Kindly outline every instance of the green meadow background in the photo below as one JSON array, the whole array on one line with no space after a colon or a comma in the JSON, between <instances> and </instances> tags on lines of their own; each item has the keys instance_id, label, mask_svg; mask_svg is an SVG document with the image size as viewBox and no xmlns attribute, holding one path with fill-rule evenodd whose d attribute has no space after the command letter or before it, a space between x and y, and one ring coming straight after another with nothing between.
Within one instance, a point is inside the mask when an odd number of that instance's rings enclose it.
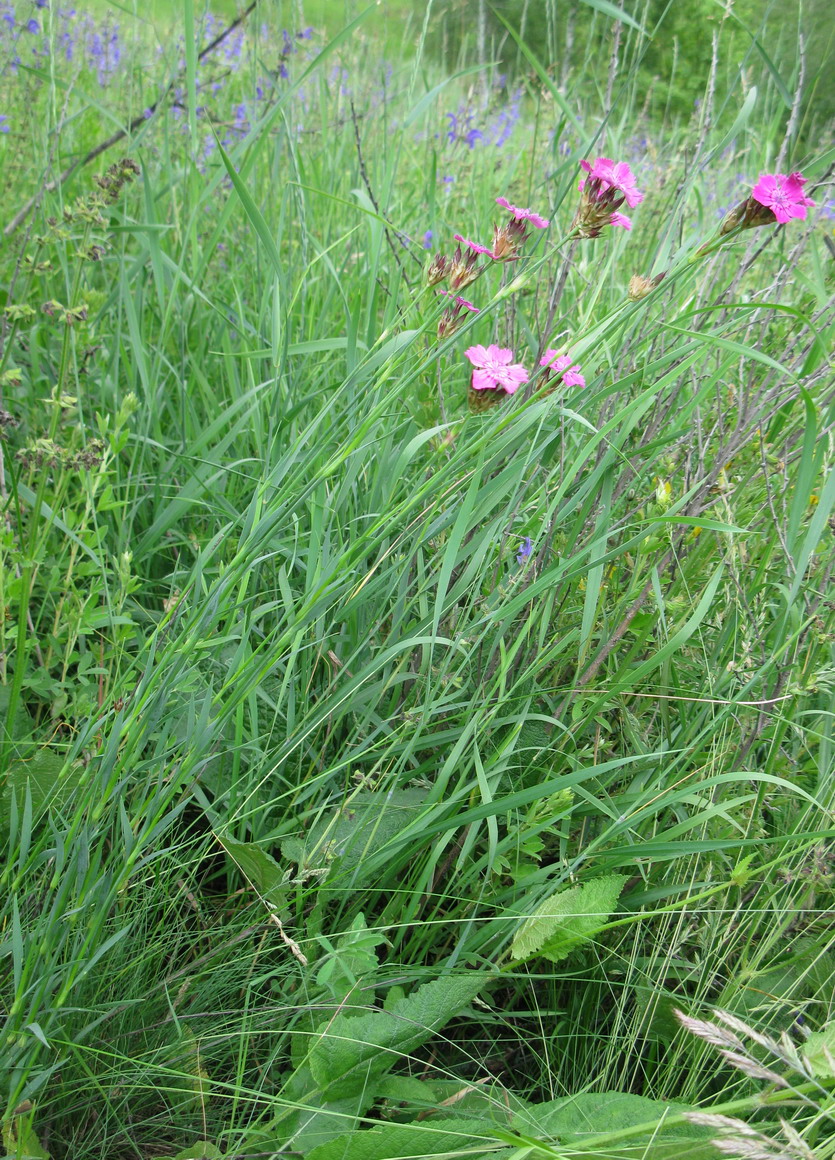
<instances>
[{"instance_id":1,"label":"green meadow background","mask_svg":"<svg viewBox=\"0 0 835 1160\"><path fill-rule=\"evenodd\" d=\"M536 2L357 5L266 1L203 56L245 6L194 1L75 5L1 0L0 38L0 1157L22 1160L179 1160L284 1156L326 1160L445 1158L621 1160L827 1160L835 1154L835 443L835 205L831 19L828 4ZM507 264L485 259L463 294L477 307L449 331L450 300L426 279L434 254L454 255L457 234L486 246L508 218L497 197L548 217ZM573 237L583 159L628 162L644 200L629 210L633 227ZM719 233L763 173L798 173L814 205L793 221ZM529 385L480 414L469 410L470 348L494 343L528 369ZM545 378L538 359L546 345L571 357L586 386Z\"/></svg>"}]
</instances>

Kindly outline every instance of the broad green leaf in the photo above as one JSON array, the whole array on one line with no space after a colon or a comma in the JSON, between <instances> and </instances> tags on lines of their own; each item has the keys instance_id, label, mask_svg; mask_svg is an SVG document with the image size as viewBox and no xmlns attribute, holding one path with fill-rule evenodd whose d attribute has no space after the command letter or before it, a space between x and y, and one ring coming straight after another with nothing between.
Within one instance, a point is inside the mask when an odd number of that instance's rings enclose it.
<instances>
[{"instance_id":1,"label":"broad green leaf","mask_svg":"<svg viewBox=\"0 0 835 1160\"><path fill-rule=\"evenodd\" d=\"M671 1043L680 1032L681 1026L675 1016L675 1010L681 1000L667 990L647 984L640 984L635 989L635 998L636 1012L640 1018L640 1033L645 1038L658 1040L664 1043Z\"/></svg>"},{"instance_id":2,"label":"broad green leaf","mask_svg":"<svg viewBox=\"0 0 835 1160\"><path fill-rule=\"evenodd\" d=\"M819 1078L835 1078L835 1021L831 1021L824 1026L822 1031L811 1034L802 1047L802 1054L810 1065L813 1074Z\"/></svg>"},{"instance_id":3,"label":"broad green leaf","mask_svg":"<svg viewBox=\"0 0 835 1160\"><path fill-rule=\"evenodd\" d=\"M598 1160L610 1158L654 1160L715 1160L716 1153L710 1141L711 1130L685 1122L677 1122L665 1128L666 1121L692 1109L688 1105L658 1101L629 1093L610 1091L599 1093L582 1093L531 1107L513 1118L511 1128L528 1136L539 1136L570 1149L573 1157L594 1157ZM594 1146L585 1151L582 1144L593 1140Z\"/></svg>"},{"instance_id":4,"label":"broad green leaf","mask_svg":"<svg viewBox=\"0 0 835 1160\"><path fill-rule=\"evenodd\" d=\"M817 1007L815 1015L823 1018L832 995L832 980L835 975L835 957L819 948L812 939L802 937L793 945L790 956L761 969L744 968L731 977L715 998L716 1006L729 1011L748 1022L754 1022L763 1030L773 1035L790 1030L799 1010L809 1013L812 1003Z\"/></svg>"},{"instance_id":5,"label":"broad green leaf","mask_svg":"<svg viewBox=\"0 0 835 1160\"><path fill-rule=\"evenodd\" d=\"M289 839L282 843L282 852L289 860L297 861L306 868L320 869L332 865L343 874L351 873L354 886L364 880L362 863L369 855L382 848L416 818L423 807L426 791L415 789L401 789L389 793L361 792L312 826L302 848L299 839Z\"/></svg>"},{"instance_id":6,"label":"broad green leaf","mask_svg":"<svg viewBox=\"0 0 835 1160\"><path fill-rule=\"evenodd\" d=\"M286 904L286 889L283 884L283 871L274 858L255 843L243 843L225 836L214 834L218 841L250 883L266 901L279 909Z\"/></svg>"},{"instance_id":7,"label":"broad green leaf","mask_svg":"<svg viewBox=\"0 0 835 1160\"><path fill-rule=\"evenodd\" d=\"M180 1106L186 1111L200 1111L205 1105L210 1095L210 1076L201 1061L200 1042L191 1028L186 1025L180 1025L180 1041L173 1045L172 1052L171 1067L178 1072L184 1087L184 1100Z\"/></svg>"},{"instance_id":8,"label":"broad green leaf","mask_svg":"<svg viewBox=\"0 0 835 1160\"><path fill-rule=\"evenodd\" d=\"M8 768L5 785L0 792L0 818L8 818L9 803L12 793L21 804L28 786L31 797L33 814L36 818L49 806L62 804L79 784L84 774L83 766L79 763L68 765L62 756L48 749L39 749L28 759L11 762Z\"/></svg>"},{"instance_id":9,"label":"broad green leaf","mask_svg":"<svg viewBox=\"0 0 835 1160\"><path fill-rule=\"evenodd\" d=\"M348 930L340 938L336 946L320 965L316 977L317 984L327 989L335 1000L342 1002L356 986L361 977L375 974L379 965L375 948L388 941L380 930L368 930L363 913L359 913Z\"/></svg>"},{"instance_id":10,"label":"broad green leaf","mask_svg":"<svg viewBox=\"0 0 835 1160\"><path fill-rule=\"evenodd\" d=\"M306 1160L413 1160L421 1160L428 1157L447 1157L466 1156L468 1160L482 1160L487 1157L509 1157L512 1150L491 1136L489 1124L480 1130L454 1119L424 1124L400 1125L387 1124L380 1127L341 1136L307 1154Z\"/></svg>"},{"instance_id":11,"label":"broad green leaf","mask_svg":"<svg viewBox=\"0 0 835 1160\"><path fill-rule=\"evenodd\" d=\"M294 1152L307 1152L331 1140L357 1128L360 1118L372 1105L376 1097L375 1091L369 1087L333 1099L330 1092L318 1090L309 1065L303 1064L290 1077L282 1092L282 1098L297 1104L288 1117L283 1118L281 1124L281 1142L290 1144Z\"/></svg>"},{"instance_id":12,"label":"broad green leaf","mask_svg":"<svg viewBox=\"0 0 835 1160\"><path fill-rule=\"evenodd\" d=\"M2 1143L7 1155L2 1160L26 1160L50 1160L50 1155L42 1146L34 1130L28 1120L29 1116L17 1116L12 1119L2 1123Z\"/></svg>"},{"instance_id":13,"label":"broad green leaf","mask_svg":"<svg viewBox=\"0 0 835 1160\"><path fill-rule=\"evenodd\" d=\"M622 875L613 874L561 891L547 899L527 918L514 937L511 949L513 961L521 961L538 953L553 962L561 961L573 950L587 941L604 926L615 907L626 880Z\"/></svg>"},{"instance_id":14,"label":"broad green leaf","mask_svg":"<svg viewBox=\"0 0 835 1160\"><path fill-rule=\"evenodd\" d=\"M173 1157L160 1157L156 1160L222 1160L224 1155L216 1145L208 1141L199 1141L181 1150Z\"/></svg>"},{"instance_id":15,"label":"broad green leaf","mask_svg":"<svg viewBox=\"0 0 835 1160\"><path fill-rule=\"evenodd\" d=\"M0 730L4 727L8 729L10 738L15 741L28 737L32 731L32 722L20 697L18 697L11 723L7 719L12 687L8 685L0 685Z\"/></svg>"},{"instance_id":16,"label":"broad green leaf","mask_svg":"<svg viewBox=\"0 0 835 1160\"><path fill-rule=\"evenodd\" d=\"M475 998L490 977L486 973L468 972L451 977L437 979L421 986L411 994L391 1005L389 1010L372 1011L362 1015L343 1014L321 1025L318 1038L310 1052L309 1063L314 1079L321 1089L327 1089L329 1098L340 1098L365 1089L374 1077L384 1075L404 1056L428 1040Z\"/></svg>"}]
</instances>

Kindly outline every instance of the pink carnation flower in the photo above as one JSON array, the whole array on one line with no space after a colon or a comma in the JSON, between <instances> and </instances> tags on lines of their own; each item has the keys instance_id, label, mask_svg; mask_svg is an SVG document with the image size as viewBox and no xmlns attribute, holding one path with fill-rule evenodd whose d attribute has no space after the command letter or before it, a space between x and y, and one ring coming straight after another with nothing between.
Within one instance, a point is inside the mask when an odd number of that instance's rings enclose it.
<instances>
[{"instance_id":1,"label":"pink carnation flower","mask_svg":"<svg viewBox=\"0 0 835 1160\"><path fill-rule=\"evenodd\" d=\"M498 197L496 200L497 204L509 211L515 220L521 222L525 221L529 222L538 229L542 229L547 228L550 221L530 209L517 207L513 205L504 197Z\"/></svg>"},{"instance_id":2,"label":"pink carnation flower","mask_svg":"<svg viewBox=\"0 0 835 1160\"><path fill-rule=\"evenodd\" d=\"M785 224L794 219L805 220L807 207L814 207L815 203L802 192L806 180L798 171L787 176L782 174L761 174L750 195L727 215L720 228L720 237L739 229L755 228L776 223Z\"/></svg>"},{"instance_id":3,"label":"pink carnation flower","mask_svg":"<svg viewBox=\"0 0 835 1160\"><path fill-rule=\"evenodd\" d=\"M794 218L802 220L806 218L806 207L814 207L815 203L803 194L802 188L806 180L799 172L793 172L787 177L782 174L761 174L752 191L752 196L756 202L772 211L778 223L785 224Z\"/></svg>"},{"instance_id":4,"label":"pink carnation flower","mask_svg":"<svg viewBox=\"0 0 835 1160\"><path fill-rule=\"evenodd\" d=\"M586 159L580 162L581 168L588 172L590 180L599 182L599 194L605 194L610 188L619 192L630 208L637 206L643 199L643 194L636 188L634 176L628 164L624 162L617 163L605 158L598 158L592 166ZM578 185L581 192L585 187L587 179L583 177Z\"/></svg>"},{"instance_id":5,"label":"pink carnation flower","mask_svg":"<svg viewBox=\"0 0 835 1160\"><path fill-rule=\"evenodd\" d=\"M573 386L586 387L586 380L580 372L580 368L578 364L571 365L572 360L570 355L560 355L556 349L548 348L541 359L539 365L545 367L556 376L561 378L563 383L567 386Z\"/></svg>"},{"instance_id":6,"label":"pink carnation flower","mask_svg":"<svg viewBox=\"0 0 835 1160\"><path fill-rule=\"evenodd\" d=\"M514 394L518 387L528 381L528 373L522 365L512 363L514 351L492 344L486 348L482 345L474 345L463 352L473 366L471 387L477 391L500 389L509 395Z\"/></svg>"},{"instance_id":7,"label":"pink carnation flower","mask_svg":"<svg viewBox=\"0 0 835 1160\"><path fill-rule=\"evenodd\" d=\"M643 195L636 187L634 177L628 164L600 157L592 164L585 159L579 163L588 176L580 179L581 202L572 224L574 237L595 238L608 226L616 226L629 230L632 224L630 218L618 211L624 203L633 208L643 200Z\"/></svg>"}]
</instances>

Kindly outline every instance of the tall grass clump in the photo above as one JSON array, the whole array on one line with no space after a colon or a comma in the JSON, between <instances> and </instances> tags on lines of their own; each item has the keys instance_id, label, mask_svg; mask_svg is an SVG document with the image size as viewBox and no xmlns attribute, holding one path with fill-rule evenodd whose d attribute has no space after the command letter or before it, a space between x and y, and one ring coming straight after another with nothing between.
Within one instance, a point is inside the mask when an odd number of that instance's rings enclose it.
<instances>
[{"instance_id":1,"label":"tall grass clump","mask_svg":"<svg viewBox=\"0 0 835 1160\"><path fill-rule=\"evenodd\" d=\"M756 86L716 39L693 117L654 114L641 85L653 28L608 4L592 5L608 50L600 83L556 62L508 19L501 45L516 71L463 55L451 72L433 57L431 8L400 56L376 48L373 7L328 37L279 4L220 19L187 0L176 20L155 26L119 8L84 17L50 2L4 9L0 90L4 241L1 264L0 766L3 1148L13 1158L304 1156L316 1160L424 1157L824 1157L835 1154L833 776L835 514L831 134L805 135L801 60L772 53Z\"/></svg>"}]
</instances>

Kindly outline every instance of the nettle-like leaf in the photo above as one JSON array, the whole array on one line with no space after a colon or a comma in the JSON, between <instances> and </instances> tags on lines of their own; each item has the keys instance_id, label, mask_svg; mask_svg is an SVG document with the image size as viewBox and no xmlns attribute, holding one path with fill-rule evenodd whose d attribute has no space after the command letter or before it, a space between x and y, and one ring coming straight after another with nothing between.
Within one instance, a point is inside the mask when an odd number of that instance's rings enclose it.
<instances>
[{"instance_id":1,"label":"nettle-like leaf","mask_svg":"<svg viewBox=\"0 0 835 1160\"><path fill-rule=\"evenodd\" d=\"M2 1123L2 1144L5 1152L14 1160L50 1160L50 1155L42 1146L26 1115L21 1115Z\"/></svg>"},{"instance_id":2,"label":"nettle-like leaf","mask_svg":"<svg viewBox=\"0 0 835 1160\"><path fill-rule=\"evenodd\" d=\"M59 808L65 803L80 784L84 774L84 767L79 763L68 764L63 756L48 749L38 749L24 760L10 762L7 770L6 783L0 790L0 824L8 824L11 808L11 797L15 796L18 809L23 809L27 787L31 796L31 806L33 817L38 819L49 807Z\"/></svg>"},{"instance_id":3,"label":"nettle-like leaf","mask_svg":"<svg viewBox=\"0 0 835 1160\"><path fill-rule=\"evenodd\" d=\"M311 829L303 842L297 838L286 839L282 844L282 853L289 860L297 862L301 869L314 870L332 869L349 878L354 888L365 881L368 876L362 865L369 855L384 847L416 818L424 807L426 790L407 788L383 792L362 791L352 796L350 800L318 821Z\"/></svg>"},{"instance_id":4,"label":"nettle-like leaf","mask_svg":"<svg viewBox=\"0 0 835 1160\"><path fill-rule=\"evenodd\" d=\"M829 1021L821 1031L810 1035L802 1047L802 1054L811 1068L813 1075L819 1078L835 1078L835 1021Z\"/></svg>"},{"instance_id":5,"label":"nettle-like leaf","mask_svg":"<svg viewBox=\"0 0 835 1160\"><path fill-rule=\"evenodd\" d=\"M282 1099L299 1102L290 1115L282 1121L280 1137L273 1142L291 1146L293 1151L305 1154L330 1140L356 1129L361 1116L365 1114L377 1098L374 1089L367 1087L333 1098L331 1091L319 1090L309 1066L304 1064L293 1072L282 1092Z\"/></svg>"},{"instance_id":6,"label":"nettle-like leaf","mask_svg":"<svg viewBox=\"0 0 835 1160\"><path fill-rule=\"evenodd\" d=\"M454 1119L434 1121L430 1124L397 1125L389 1124L368 1130L340 1136L321 1147L316 1148L307 1154L306 1160L423 1160L421 1158L466 1156L467 1160L499 1160L510 1157L513 1150L492 1135L489 1123L481 1127Z\"/></svg>"},{"instance_id":7,"label":"nettle-like leaf","mask_svg":"<svg viewBox=\"0 0 835 1160\"><path fill-rule=\"evenodd\" d=\"M418 1080L410 1076L390 1075L374 1082L377 1099L385 1099L388 1104L384 1113L385 1119L394 1122L410 1122L416 1119L428 1123L450 1118L476 1120L482 1125L488 1122L506 1128L514 1115L521 1113L529 1106L529 1102L510 1091L496 1081L469 1083L463 1080L448 1079Z\"/></svg>"},{"instance_id":8,"label":"nettle-like leaf","mask_svg":"<svg viewBox=\"0 0 835 1160\"><path fill-rule=\"evenodd\" d=\"M510 949L513 961L520 961L538 954L554 962L559 962L575 949L590 939L603 927L614 910L627 879L623 875L611 874L559 892L546 899L525 921L515 935Z\"/></svg>"},{"instance_id":9,"label":"nettle-like leaf","mask_svg":"<svg viewBox=\"0 0 835 1160\"><path fill-rule=\"evenodd\" d=\"M491 976L484 973L469 972L459 975L435 980L419 987L416 991L392 1004L388 1010L379 1010L360 1015L343 1014L321 1025L318 1039L309 1053L308 1060L315 1081L332 1098L341 1098L366 1089L373 1078L386 1074L397 1060L425 1042L472 1001Z\"/></svg>"},{"instance_id":10,"label":"nettle-like leaf","mask_svg":"<svg viewBox=\"0 0 835 1160\"><path fill-rule=\"evenodd\" d=\"M716 1160L716 1151L710 1140L712 1129L684 1122L665 1126L670 1117L695 1109L683 1104L663 1102L628 1093L611 1091L599 1093L583 1093L532 1106L514 1117L511 1128L527 1137L540 1137L547 1142L569 1148L573 1157L593 1160L682 1160ZM583 1147L584 1141L607 1136L611 1137L611 1143L602 1141L585 1151Z\"/></svg>"}]
</instances>

